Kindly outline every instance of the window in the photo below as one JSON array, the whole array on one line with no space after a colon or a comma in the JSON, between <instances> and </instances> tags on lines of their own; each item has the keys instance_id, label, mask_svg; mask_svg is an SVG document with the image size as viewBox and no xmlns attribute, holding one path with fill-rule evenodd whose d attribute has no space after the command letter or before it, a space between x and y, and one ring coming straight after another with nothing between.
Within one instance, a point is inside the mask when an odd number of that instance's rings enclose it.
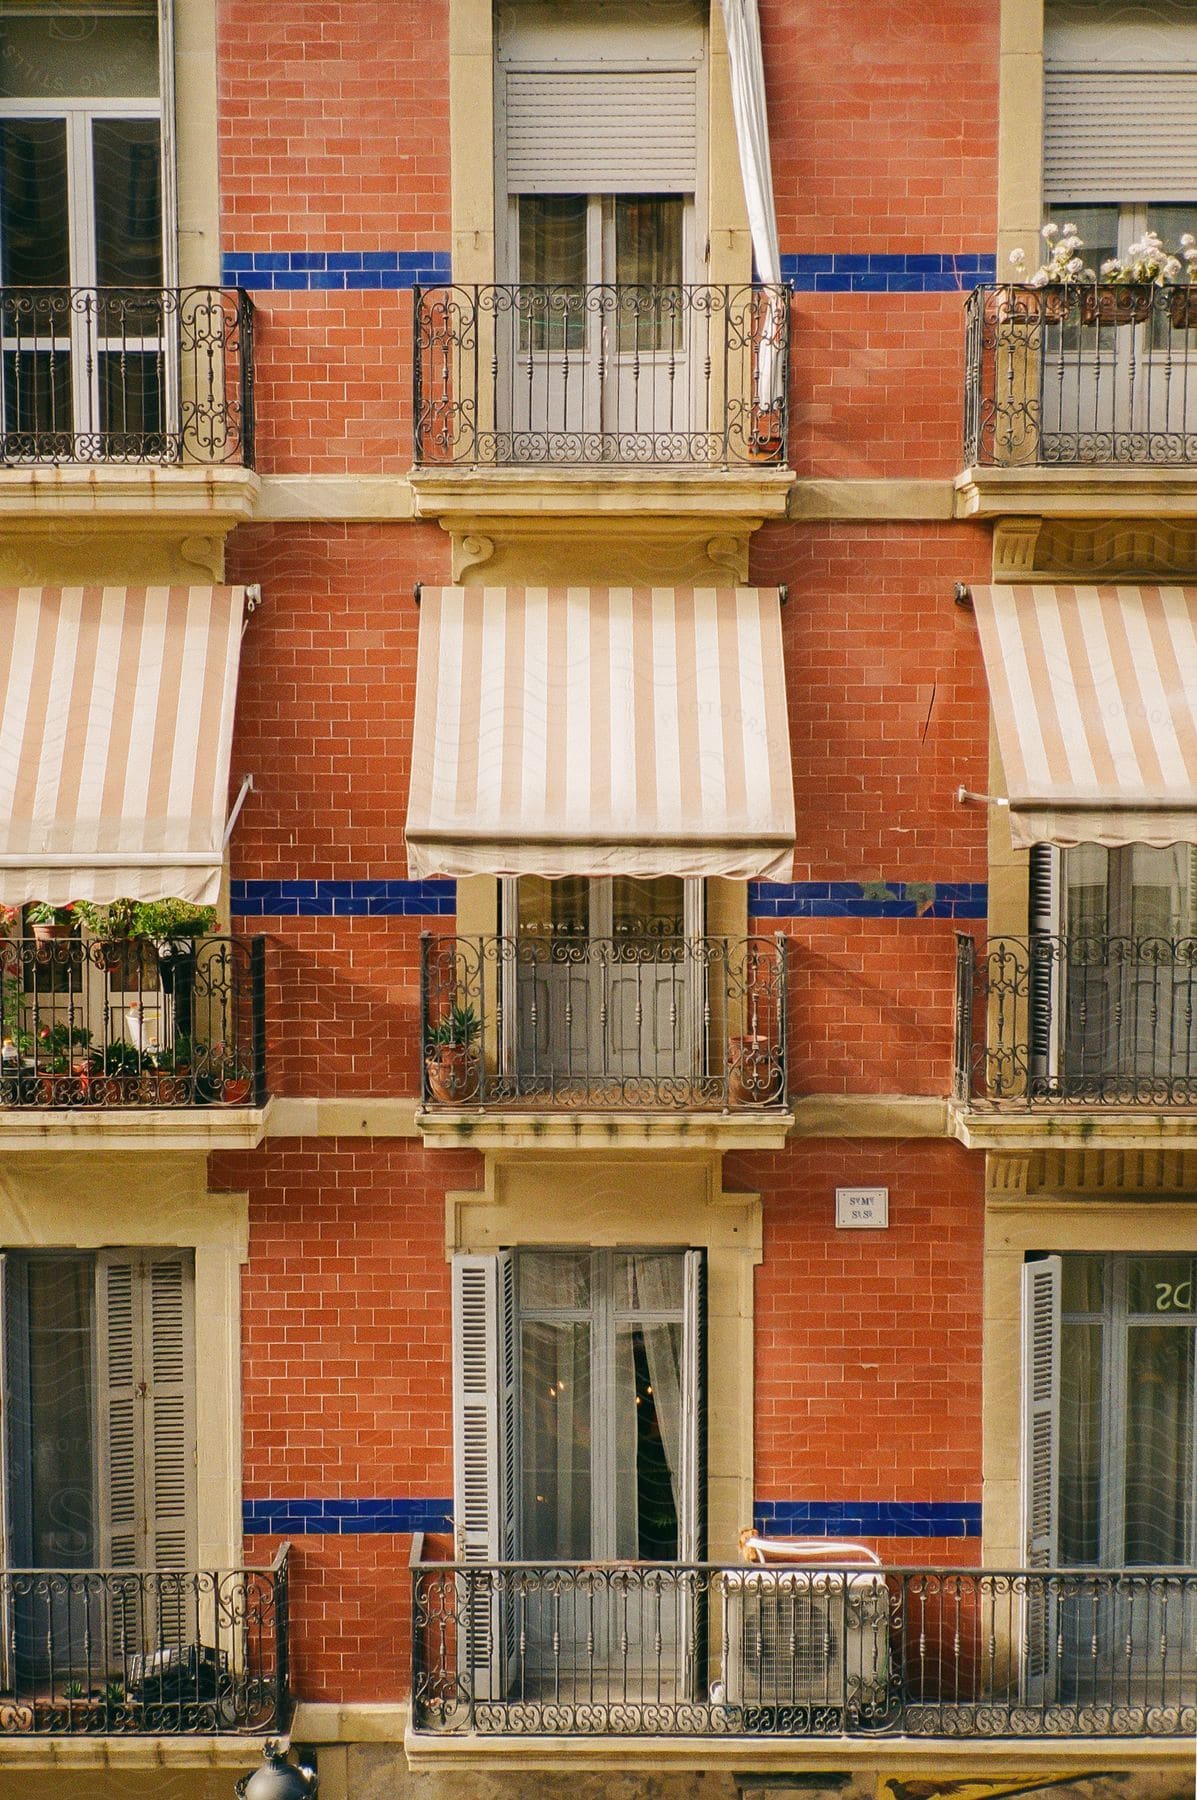
<instances>
[{"instance_id":1,"label":"window","mask_svg":"<svg viewBox=\"0 0 1197 1800\"><path fill-rule=\"evenodd\" d=\"M1142 1084L1176 1083L1178 1095L1197 1075L1197 849L1184 843L1161 849L1137 843L1112 849L1090 844L1059 851L1039 845L1031 853L1030 915L1031 947L1030 1004L1034 1078L1073 1087L1076 1097L1111 1097L1124 1090L1131 1099Z\"/></svg>"},{"instance_id":2,"label":"window","mask_svg":"<svg viewBox=\"0 0 1197 1800\"><path fill-rule=\"evenodd\" d=\"M113 1251L93 1255L10 1253L4 1275L8 1560L16 1566L62 1568L185 1568L194 1548L194 1336L192 1259L179 1251Z\"/></svg>"},{"instance_id":3,"label":"window","mask_svg":"<svg viewBox=\"0 0 1197 1800\"><path fill-rule=\"evenodd\" d=\"M172 400L161 289L169 278L157 9L153 1L65 8L5 0L0 7L0 284L4 289L0 336L6 454L12 459L71 458L130 454L163 436Z\"/></svg>"}]
</instances>

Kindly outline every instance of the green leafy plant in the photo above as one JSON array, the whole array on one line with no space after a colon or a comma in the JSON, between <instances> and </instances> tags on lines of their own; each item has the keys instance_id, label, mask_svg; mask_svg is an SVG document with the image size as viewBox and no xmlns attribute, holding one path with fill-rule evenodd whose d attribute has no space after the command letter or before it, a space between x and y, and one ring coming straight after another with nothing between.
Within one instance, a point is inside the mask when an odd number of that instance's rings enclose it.
<instances>
[{"instance_id":1,"label":"green leafy plant","mask_svg":"<svg viewBox=\"0 0 1197 1800\"><path fill-rule=\"evenodd\" d=\"M62 906L55 906L45 902L36 902L27 909L27 918L30 925L47 925L70 926L76 922L76 910L73 902Z\"/></svg>"},{"instance_id":2,"label":"green leafy plant","mask_svg":"<svg viewBox=\"0 0 1197 1800\"><path fill-rule=\"evenodd\" d=\"M60 1021L53 1025L41 1027L37 1035L37 1065L51 1073L69 1073L73 1061L81 1059L79 1052L91 1057L92 1032L82 1027L71 1027Z\"/></svg>"},{"instance_id":3,"label":"green leafy plant","mask_svg":"<svg viewBox=\"0 0 1197 1800\"><path fill-rule=\"evenodd\" d=\"M86 928L99 937L115 939L128 937L134 934L134 919L137 903L129 899L118 899L108 903L81 901L75 903L75 915Z\"/></svg>"},{"instance_id":4,"label":"green leafy plant","mask_svg":"<svg viewBox=\"0 0 1197 1800\"><path fill-rule=\"evenodd\" d=\"M470 1048L480 1034L481 1022L473 1006L468 1004L464 1006L455 1005L448 1009L430 1029L428 1035L429 1046Z\"/></svg>"},{"instance_id":5,"label":"green leafy plant","mask_svg":"<svg viewBox=\"0 0 1197 1800\"><path fill-rule=\"evenodd\" d=\"M178 899L167 899L159 901L131 903L131 927L133 935L165 940L202 936L214 931L217 921L216 908Z\"/></svg>"},{"instance_id":6,"label":"green leafy plant","mask_svg":"<svg viewBox=\"0 0 1197 1800\"><path fill-rule=\"evenodd\" d=\"M82 1682L72 1679L64 1683L63 1694L65 1699L73 1701L83 1700L87 1697L86 1690Z\"/></svg>"},{"instance_id":7,"label":"green leafy plant","mask_svg":"<svg viewBox=\"0 0 1197 1800\"><path fill-rule=\"evenodd\" d=\"M117 1039L107 1045L104 1052L104 1074L113 1077L135 1077L142 1071L143 1059L135 1047L124 1039Z\"/></svg>"},{"instance_id":8,"label":"green leafy plant","mask_svg":"<svg viewBox=\"0 0 1197 1800\"><path fill-rule=\"evenodd\" d=\"M107 1682L102 1691L102 1697L105 1705L111 1709L123 1707L127 1700L127 1694L124 1685L120 1680L112 1679Z\"/></svg>"}]
</instances>

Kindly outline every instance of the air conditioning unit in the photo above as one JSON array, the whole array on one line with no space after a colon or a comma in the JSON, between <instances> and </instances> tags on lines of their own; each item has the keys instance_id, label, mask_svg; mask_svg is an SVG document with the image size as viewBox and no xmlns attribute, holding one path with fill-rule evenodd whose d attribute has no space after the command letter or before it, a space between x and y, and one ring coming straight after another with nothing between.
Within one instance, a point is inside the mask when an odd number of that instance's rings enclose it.
<instances>
[{"instance_id":1,"label":"air conditioning unit","mask_svg":"<svg viewBox=\"0 0 1197 1800\"><path fill-rule=\"evenodd\" d=\"M724 1666L724 1704L736 1708L847 1707L879 1712L884 1709L889 1683L889 1591L883 1574L868 1572L756 1567L722 1574Z\"/></svg>"}]
</instances>

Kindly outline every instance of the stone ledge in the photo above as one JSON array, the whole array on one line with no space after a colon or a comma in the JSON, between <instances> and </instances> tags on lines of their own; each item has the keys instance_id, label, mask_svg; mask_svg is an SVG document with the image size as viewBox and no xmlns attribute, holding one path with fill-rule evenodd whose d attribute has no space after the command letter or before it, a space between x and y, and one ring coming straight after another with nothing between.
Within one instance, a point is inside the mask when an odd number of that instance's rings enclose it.
<instances>
[{"instance_id":1,"label":"stone ledge","mask_svg":"<svg viewBox=\"0 0 1197 1800\"><path fill-rule=\"evenodd\" d=\"M952 520L955 510L953 483L951 479L820 479L816 480L798 479L790 490L787 515L791 520L803 522L847 520Z\"/></svg>"},{"instance_id":2,"label":"stone ledge","mask_svg":"<svg viewBox=\"0 0 1197 1800\"><path fill-rule=\"evenodd\" d=\"M226 1770L247 1774L261 1761L264 1736L226 1736L204 1737L162 1736L93 1738L80 1735L20 1738L0 1736L0 1770L114 1771L171 1770L185 1771ZM288 1738L278 1733L284 1746Z\"/></svg>"},{"instance_id":3,"label":"stone ledge","mask_svg":"<svg viewBox=\"0 0 1197 1800\"><path fill-rule=\"evenodd\" d=\"M420 1135L416 1116L419 1103L413 1098L293 1098L277 1097L271 1102L266 1133L269 1138L314 1136L413 1137Z\"/></svg>"},{"instance_id":4,"label":"stone ledge","mask_svg":"<svg viewBox=\"0 0 1197 1800\"><path fill-rule=\"evenodd\" d=\"M791 1112L748 1114L685 1112L676 1114L644 1113L603 1114L578 1110L510 1111L497 1109L481 1111L442 1109L417 1111L416 1123L426 1143L442 1148L485 1150L680 1150L782 1149L795 1120Z\"/></svg>"},{"instance_id":5,"label":"stone ledge","mask_svg":"<svg viewBox=\"0 0 1197 1800\"><path fill-rule=\"evenodd\" d=\"M163 526L188 522L218 524L228 529L253 517L261 483L254 470L236 466L192 466L163 468L150 465L87 464L50 467L39 465L0 469L0 529L7 519L36 526L41 522L58 528L76 521L96 530L109 520L117 529L136 519Z\"/></svg>"},{"instance_id":6,"label":"stone ledge","mask_svg":"<svg viewBox=\"0 0 1197 1800\"><path fill-rule=\"evenodd\" d=\"M1087 518L1197 517L1197 465L1176 466L1010 467L970 467L955 477L956 518L998 518L1006 515Z\"/></svg>"},{"instance_id":7,"label":"stone ledge","mask_svg":"<svg viewBox=\"0 0 1197 1800\"><path fill-rule=\"evenodd\" d=\"M949 1133L968 1148L999 1151L1086 1150L1151 1151L1197 1149L1197 1108L1154 1110L1146 1108L1097 1110L1052 1113L1048 1109L1000 1111L996 1108L973 1108L953 1102L948 1105Z\"/></svg>"},{"instance_id":8,"label":"stone ledge","mask_svg":"<svg viewBox=\"0 0 1197 1800\"><path fill-rule=\"evenodd\" d=\"M273 1101L264 1108L243 1107L158 1109L104 1108L0 1109L0 1154L96 1151L203 1151L255 1149L268 1134Z\"/></svg>"},{"instance_id":9,"label":"stone ledge","mask_svg":"<svg viewBox=\"0 0 1197 1800\"><path fill-rule=\"evenodd\" d=\"M827 1773L872 1771L881 1776L993 1779L1005 1771L1029 1777L1043 1773L1059 1777L1149 1769L1193 1773L1193 1744L1183 1739L1007 1740L868 1739L844 1737L821 1739L608 1737L541 1738L422 1734L408 1729L404 1744L409 1768L419 1771L542 1770L760 1773Z\"/></svg>"},{"instance_id":10,"label":"stone ledge","mask_svg":"<svg viewBox=\"0 0 1197 1800\"><path fill-rule=\"evenodd\" d=\"M946 1137L950 1135L947 1100L935 1097L900 1095L846 1095L842 1097L830 1095L805 1096L792 1102L794 1118L791 1137L874 1138Z\"/></svg>"},{"instance_id":11,"label":"stone ledge","mask_svg":"<svg viewBox=\"0 0 1197 1800\"><path fill-rule=\"evenodd\" d=\"M483 530L482 521L534 517L598 517L616 514L640 518L728 520L741 514L758 520L785 516L793 474L788 468L673 469L648 465L643 468L560 469L551 467L414 469L409 477L417 517L471 525Z\"/></svg>"},{"instance_id":12,"label":"stone ledge","mask_svg":"<svg viewBox=\"0 0 1197 1800\"><path fill-rule=\"evenodd\" d=\"M405 1703L319 1703L298 1701L290 1729L290 1741L296 1745L312 1745L358 1743L382 1743L403 1744L408 1730L410 1707Z\"/></svg>"}]
</instances>

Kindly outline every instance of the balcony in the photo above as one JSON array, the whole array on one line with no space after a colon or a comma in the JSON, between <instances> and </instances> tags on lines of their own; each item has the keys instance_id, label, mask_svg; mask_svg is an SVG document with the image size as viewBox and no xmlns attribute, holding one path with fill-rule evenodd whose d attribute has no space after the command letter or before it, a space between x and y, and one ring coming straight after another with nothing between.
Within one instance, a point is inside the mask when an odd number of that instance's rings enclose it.
<instances>
[{"instance_id":1,"label":"balcony","mask_svg":"<svg viewBox=\"0 0 1197 1800\"><path fill-rule=\"evenodd\" d=\"M1036 288L1011 284L977 288L967 299L964 472L956 480L958 515L1012 520L1008 547L998 532L996 572L1006 579L1027 579L1035 566L1117 575L1124 566L1138 567L1150 546L1138 545L1139 563L1126 563L1127 545L1093 536L1093 519L1165 519L1162 535L1171 541L1166 519L1181 495L1191 500L1197 488L1197 292L1185 287L1096 285ZM1036 561L1035 519L1054 521ZM1163 546L1153 549L1165 569L1181 548Z\"/></svg>"},{"instance_id":2,"label":"balcony","mask_svg":"<svg viewBox=\"0 0 1197 1800\"><path fill-rule=\"evenodd\" d=\"M84 1127L116 1147L119 1130L138 1135L134 1115L157 1117L159 1133L191 1134L211 1148L239 1146L260 1134L262 1110L267 1104L265 939L207 937L156 942L143 938L0 938L0 1141L13 1148L23 1123L43 1148L46 1119L78 1136Z\"/></svg>"},{"instance_id":3,"label":"balcony","mask_svg":"<svg viewBox=\"0 0 1197 1800\"><path fill-rule=\"evenodd\" d=\"M1184 1115L1197 1107L1197 939L1033 935L977 941L962 933L957 938L954 1100L970 1114L1058 1120L1054 1132L1071 1116L1084 1137L1093 1135L1095 1114L1120 1131L1128 1114L1177 1113L1175 1129L1190 1131Z\"/></svg>"},{"instance_id":4,"label":"balcony","mask_svg":"<svg viewBox=\"0 0 1197 1800\"><path fill-rule=\"evenodd\" d=\"M503 1736L860 1739L1075 1739L1190 1738L1197 1724L1197 1570L1175 1569L1014 1571L653 1564L456 1564L425 1561L418 1539L413 1554L413 1730L431 1765L435 1741Z\"/></svg>"},{"instance_id":5,"label":"balcony","mask_svg":"<svg viewBox=\"0 0 1197 1800\"><path fill-rule=\"evenodd\" d=\"M790 291L785 287L706 285L561 287L529 283L416 290L415 379L415 462L423 468L713 469L783 465L786 451Z\"/></svg>"},{"instance_id":6,"label":"balcony","mask_svg":"<svg viewBox=\"0 0 1197 1800\"><path fill-rule=\"evenodd\" d=\"M3 394L2 465L9 468L37 464L243 465L253 466L252 302L245 291L220 289L0 288L0 384Z\"/></svg>"},{"instance_id":7,"label":"balcony","mask_svg":"<svg viewBox=\"0 0 1197 1800\"><path fill-rule=\"evenodd\" d=\"M270 1568L192 1571L0 1570L0 1616L4 1620L0 1660L0 1739L43 1736L212 1736L285 1731L288 1721L288 1547L283 1545Z\"/></svg>"},{"instance_id":8,"label":"balcony","mask_svg":"<svg viewBox=\"0 0 1197 1800\"><path fill-rule=\"evenodd\" d=\"M576 1133L580 1114L680 1120L697 1145L697 1123L726 1126L735 1142L781 1142L789 1125L786 1058L787 948L786 938L638 935L603 937L544 932L476 937L423 937L421 959L423 1122L428 1133L451 1133L464 1123L475 1144L484 1115L488 1129L509 1142L519 1132L518 1116L535 1115L534 1137L541 1143L556 1129ZM598 1129L605 1140L617 1129L607 1123Z\"/></svg>"}]
</instances>

